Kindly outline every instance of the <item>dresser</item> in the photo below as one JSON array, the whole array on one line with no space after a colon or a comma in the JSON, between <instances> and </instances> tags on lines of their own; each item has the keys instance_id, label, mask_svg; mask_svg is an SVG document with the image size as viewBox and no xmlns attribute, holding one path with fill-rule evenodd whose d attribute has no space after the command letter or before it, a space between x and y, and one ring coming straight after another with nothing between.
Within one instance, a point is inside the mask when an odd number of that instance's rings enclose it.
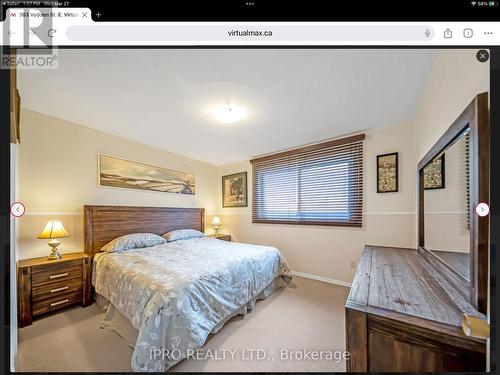
<instances>
[{"instance_id":1,"label":"dresser","mask_svg":"<svg viewBox=\"0 0 500 375\"><path fill-rule=\"evenodd\" d=\"M18 301L19 327L31 325L33 318L75 304L87 306L91 303L90 292L90 257L84 253L63 254L61 259L55 260L49 260L45 257L21 260L18 263Z\"/></svg>"},{"instance_id":2,"label":"dresser","mask_svg":"<svg viewBox=\"0 0 500 375\"><path fill-rule=\"evenodd\" d=\"M346 347L351 359L347 362L347 372L432 372L455 371L486 371L486 341L482 339L466 337L461 327L461 321L464 313L484 319L485 317L474 309L467 300L448 283L444 271L437 272L432 263L416 250L373 246L365 246L345 307L346 321Z\"/></svg>"}]
</instances>

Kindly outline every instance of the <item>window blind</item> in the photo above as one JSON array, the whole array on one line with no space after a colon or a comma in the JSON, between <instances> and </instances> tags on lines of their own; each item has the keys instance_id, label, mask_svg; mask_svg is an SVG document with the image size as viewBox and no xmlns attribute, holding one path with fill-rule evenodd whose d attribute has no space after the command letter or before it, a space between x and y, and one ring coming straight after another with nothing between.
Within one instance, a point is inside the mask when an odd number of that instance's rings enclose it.
<instances>
[{"instance_id":1,"label":"window blind","mask_svg":"<svg viewBox=\"0 0 500 375\"><path fill-rule=\"evenodd\" d=\"M363 187L363 152L364 134L354 136L335 140L269 155L251 160L253 179L253 193L252 222L257 223L300 224L350 226L362 227Z\"/></svg>"}]
</instances>

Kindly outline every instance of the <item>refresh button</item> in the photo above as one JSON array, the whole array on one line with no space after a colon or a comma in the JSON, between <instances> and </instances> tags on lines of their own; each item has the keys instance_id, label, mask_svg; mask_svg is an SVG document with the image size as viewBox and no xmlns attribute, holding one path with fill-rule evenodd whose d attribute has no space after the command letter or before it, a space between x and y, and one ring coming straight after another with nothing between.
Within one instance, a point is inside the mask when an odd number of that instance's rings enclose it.
<instances>
[{"instance_id":1,"label":"refresh button","mask_svg":"<svg viewBox=\"0 0 500 375\"><path fill-rule=\"evenodd\" d=\"M49 29L47 33L50 38L53 38L54 37L57 30L55 29L51 29L53 28Z\"/></svg>"}]
</instances>

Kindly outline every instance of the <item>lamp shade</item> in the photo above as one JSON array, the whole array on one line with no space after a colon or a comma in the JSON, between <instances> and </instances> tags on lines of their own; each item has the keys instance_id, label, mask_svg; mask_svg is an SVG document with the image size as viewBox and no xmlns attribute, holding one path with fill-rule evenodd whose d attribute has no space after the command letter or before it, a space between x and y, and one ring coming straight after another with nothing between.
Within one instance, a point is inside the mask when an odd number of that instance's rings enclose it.
<instances>
[{"instance_id":1,"label":"lamp shade","mask_svg":"<svg viewBox=\"0 0 500 375\"><path fill-rule=\"evenodd\" d=\"M62 223L63 222L61 222L57 220L50 220L46 225L43 230L38 236L37 238L40 239L53 239L60 238L69 237L70 235L64 227Z\"/></svg>"},{"instance_id":2,"label":"lamp shade","mask_svg":"<svg viewBox=\"0 0 500 375\"><path fill-rule=\"evenodd\" d=\"M221 224L220 218L218 216L214 216L212 220L212 225L215 225L213 226L217 225L217 226Z\"/></svg>"}]
</instances>

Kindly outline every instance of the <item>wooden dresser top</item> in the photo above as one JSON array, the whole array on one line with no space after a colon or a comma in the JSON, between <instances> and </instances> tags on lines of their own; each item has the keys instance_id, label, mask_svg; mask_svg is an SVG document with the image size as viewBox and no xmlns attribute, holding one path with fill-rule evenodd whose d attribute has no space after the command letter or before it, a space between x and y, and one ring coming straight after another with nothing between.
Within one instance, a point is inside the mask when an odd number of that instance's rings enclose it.
<instances>
[{"instance_id":1,"label":"wooden dresser top","mask_svg":"<svg viewBox=\"0 0 500 375\"><path fill-rule=\"evenodd\" d=\"M425 320L425 325L431 322L456 327L451 331L460 332L461 320L464 312L470 315L485 317L474 309L472 305L452 287L446 281L429 262L414 249L366 246L357 270L347 302L346 307L399 320L410 322L418 324L419 320Z\"/></svg>"}]
</instances>

